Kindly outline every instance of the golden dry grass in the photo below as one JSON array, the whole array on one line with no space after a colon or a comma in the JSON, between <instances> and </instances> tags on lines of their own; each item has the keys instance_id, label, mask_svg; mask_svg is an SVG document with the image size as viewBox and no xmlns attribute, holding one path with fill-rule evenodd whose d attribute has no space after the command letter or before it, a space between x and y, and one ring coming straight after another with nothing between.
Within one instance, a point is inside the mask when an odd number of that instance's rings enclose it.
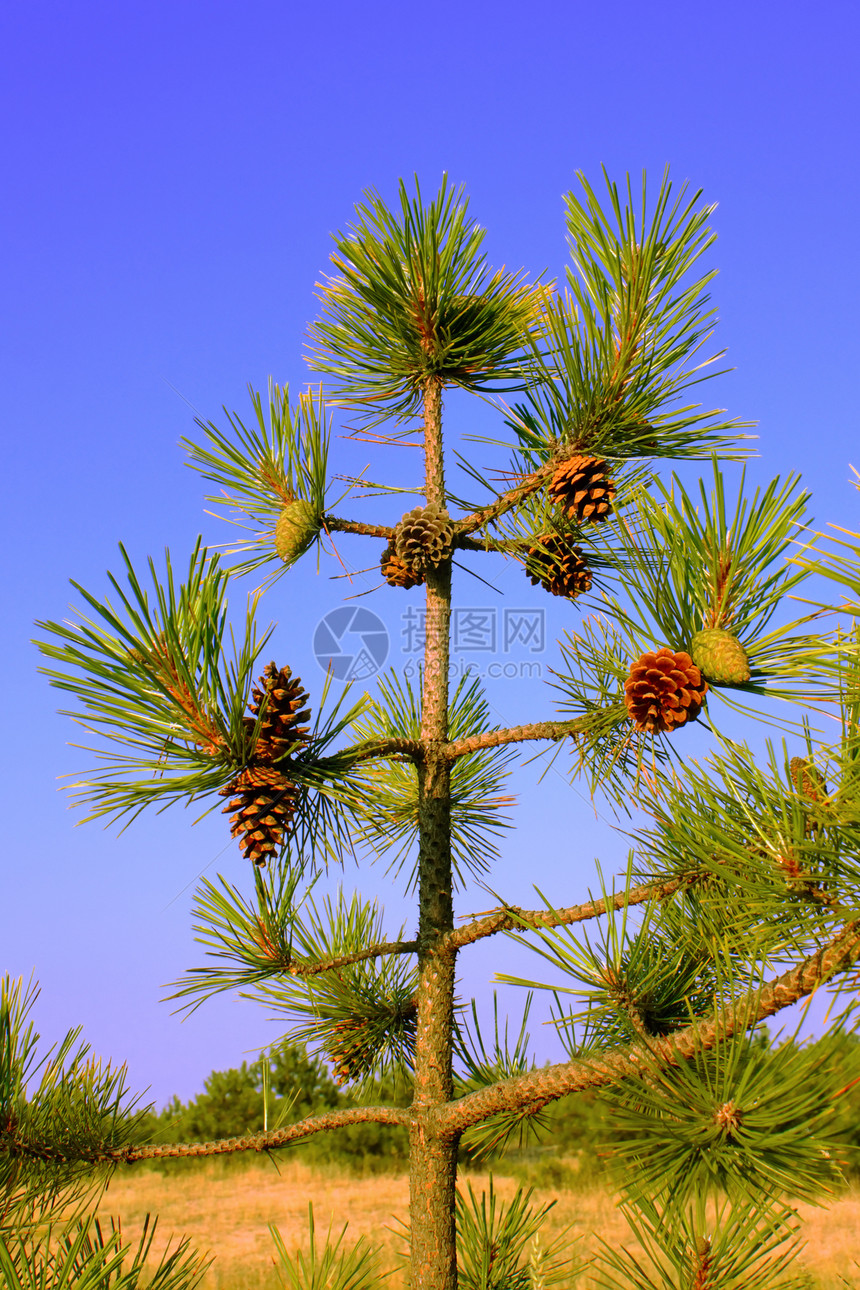
<instances>
[{"instance_id":1,"label":"golden dry grass","mask_svg":"<svg viewBox=\"0 0 860 1290\"><path fill-rule=\"evenodd\" d=\"M115 1177L99 1209L103 1215L120 1215L128 1237L137 1231L146 1212L159 1214L158 1249L170 1235L190 1237L196 1247L216 1257L202 1284L202 1290L272 1290L280 1284L274 1272L268 1223L276 1223L289 1249L306 1244L309 1200L313 1202L318 1237L331 1224L337 1234L348 1220L348 1243L365 1234L383 1247L382 1267L396 1270L384 1284L392 1290L402 1290L397 1255L402 1246L390 1229L407 1215L408 1181L405 1175L354 1176L335 1170L314 1169L294 1159L282 1161L280 1176L270 1163L262 1161L242 1170L224 1169L219 1161L208 1162L192 1173L164 1174L143 1168ZM860 1259L860 1192L847 1192L826 1209L799 1205L807 1246L803 1259L821 1290L860 1285L860 1271L853 1262ZM611 1244L635 1244L608 1191L597 1187L587 1191L535 1191L534 1201L558 1200L544 1228L547 1238L566 1226L582 1238L579 1248L585 1252L598 1248L597 1235ZM517 1185L513 1179L495 1175L495 1186L502 1199L509 1199ZM477 1193L487 1186L486 1175L467 1175Z\"/></svg>"}]
</instances>

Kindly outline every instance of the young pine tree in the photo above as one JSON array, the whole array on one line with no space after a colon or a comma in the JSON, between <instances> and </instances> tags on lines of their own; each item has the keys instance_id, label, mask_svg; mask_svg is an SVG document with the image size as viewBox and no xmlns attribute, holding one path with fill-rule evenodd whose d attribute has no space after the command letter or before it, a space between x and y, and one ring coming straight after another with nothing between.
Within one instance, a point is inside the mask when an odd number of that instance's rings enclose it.
<instances>
[{"instance_id":1,"label":"young pine tree","mask_svg":"<svg viewBox=\"0 0 860 1290\"><path fill-rule=\"evenodd\" d=\"M565 198L572 262L564 292L488 266L462 194L444 184L431 202L402 185L395 208L371 193L337 246L312 332L311 363L332 385L295 403L275 384L247 424L234 414L188 444L192 462L250 531L229 569L198 543L182 581L168 568L145 585L128 561L108 600L78 588L88 607L75 624L42 623L51 682L75 696L74 714L99 736L100 762L80 792L94 817L120 818L177 801L225 798L231 832L250 864L251 889L204 881L196 902L198 934L213 960L179 984L177 995L194 1006L218 990L242 989L294 1018L290 1035L326 1058L340 1082L359 1085L405 1066L413 1073L413 1100L336 1108L240 1139L183 1146L78 1143L78 1159L115 1161L281 1147L361 1121L409 1129L411 1283L415 1290L453 1290L457 1276L455 1183L460 1140L488 1150L540 1130L540 1110L567 1093L603 1089L612 1107L620 1189L652 1265L646 1273L629 1253L608 1249L588 1275L600 1286L790 1286L793 1221L785 1196L821 1196L839 1172L830 1154L835 1094L812 1059L781 1061L748 1037L758 1023L830 983L847 985L860 951L858 834L858 662L855 636L815 633L827 605L797 607L806 578L817 572L856 581L855 551L838 560L796 545L808 504L796 478L729 498L718 462L743 456L739 424L690 402L690 390L714 371L707 347L715 321L699 259L712 246L711 209L664 179L653 201L608 183L603 203L588 184ZM395 597L424 598L427 638L418 688L392 674L355 703L306 693L283 658L263 667L269 634L255 625L280 571L355 534ZM618 808L640 807L626 880L600 897L557 889L529 910L504 903L478 917L455 919L455 896L491 867L512 757L544 748ZM452 591L460 553L520 563L534 591L572 601L579 625L562 639L553 697L528 725L496 727L478 683L448 687ZM457 958L482 939L509 936L533 948L552 977L518 983L556 992L560 1061L536 1068L523 1030L512 1047L498 1030L489 1047L457 1010ZM366 485L371 496L410 494L385 524L343 517L328 457L334 408L364 420L369 443L418 439L424 466L410 488ZM460 458L475 500L451 492L452 450L442 431L446 390L498 396L499 440L510 457L501 473ZM385 932L382 909L358 895L316 897L317 881L348 853L385 856L417 903L410 939ZM235 579L269 566L275 570L231 641L226 596ZM657 470L662 461L705 460L711 482L692 491ZM779 721L786 739L757 754L739 739L744 722ZM474 1221L464 1240L470 1285L486 1262ZM694 724L713 741L709 763L684 758ZM37 1133L6 1136L20 1156L49 1148ZM485 1230L511 1231L520 1224L482 1212Z\"/></svg>"}]
</instances>

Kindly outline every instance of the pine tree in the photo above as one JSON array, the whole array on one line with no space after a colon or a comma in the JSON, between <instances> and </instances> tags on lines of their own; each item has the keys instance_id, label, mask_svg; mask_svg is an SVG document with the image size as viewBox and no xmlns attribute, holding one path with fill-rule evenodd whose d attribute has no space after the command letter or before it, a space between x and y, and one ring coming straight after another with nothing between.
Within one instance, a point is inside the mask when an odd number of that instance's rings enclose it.
<instances>
[{"instance_id":1,"label":"pine tree","mask_svg":"<svg viewBox=\"0 0 860 1290\"><path fill-rule=\"evenodd\" d=\"M168 568L147 587L128 561L108 600L78 588L88 607L75 623L41 623L51 682L75 696L74 714L99 736L100 763L79 792L92 817L118 819L171 802L226 797L231 830L252 866L250 890L204 880L196 898L197 934L212 960L178 984L176 996L194 1007L216 991L241 989L294 1018L291 1041L308 1043L348 1085L407 1067L415 1083L412 1104L350 1106L207 1147L72 1141L49 1158L114 1161L280 1147L361 1121L407 1126L410 1137L410 1244L414 1290L454 1290L457 1276L455 1183L460 1140L485 1149L540 1131L541 1110L568 1093L600 1090L612 1110L620 1190L657 1271L643 1272L628 1253L606 1250L591 1285L789 1286L794 1222L787 1195L821 1196L839 1175L831 1150L835 1100L806 1060L765 1061L751 1036L759 1023L825 986L850 990L860 949L858 815L860 669L855 635L830 631L829 604L797 606L810 575L824 572L858 594L858 549L833 556L806 530L808 498L796 477L730 499L720 463L745 457L744 424L687 401L721 356L701 357L716 322L699 259L712 245L711 208L665 176L653 203L607 181L605 201L582 179L582 195L565 197L572 261L565 292L488 266L463 194L444 183L432 201L402 185L396 207L371 192L336 245L309 356L331 386L293 401L277 384L254 398L251 422L205 423L187 446L193 463L249 529L229 568L199 543L181 583ZM306 693L283 659L264 667L269 633L257 630L258 597L230 646L226 593L239 576L270 570L266 588L313 549L331 550L340 534L361 537L393 594L425 597L426 645L418 690L391 673L375 698ZM620 811L638 808L627 875L598 896L557 891L530 910L506 904L456 923L454 895L489 869L496 854L513 757L545 747ZM560 641L556 713L515 728L497 728L477 682L448 691L452 578L460 551L521 563L535 590L574 600L579 626ZM517 983L556 994L561 1061L533 1066L523 1029L512 1047L498 1028L489 1046L457 1009L456 961L472 944L507 935L535 950L554 977ZM412 489L369 485L371 495L421 497L387 525L343 518L329 463L332 418L341 407L380 444L419 435L425 472ZM462 460L479 500L457 498L447 483L442 399L450 388L496 399L507 466L501 476ZM381 852L417 900L415 934L391 936L375 902L312 894L330 864ZM713 482L691 492L659 462L708 461ZM783 731L762 758L737 738L742 718ZM466 1283L481 1282L480 1230L496 1230L473 1203ZM19 1157L45 1149L45 1124L2 1139ZM684 741L694 723L711 734L709 761L684 759Z\"/></svg>"}]
</instances>

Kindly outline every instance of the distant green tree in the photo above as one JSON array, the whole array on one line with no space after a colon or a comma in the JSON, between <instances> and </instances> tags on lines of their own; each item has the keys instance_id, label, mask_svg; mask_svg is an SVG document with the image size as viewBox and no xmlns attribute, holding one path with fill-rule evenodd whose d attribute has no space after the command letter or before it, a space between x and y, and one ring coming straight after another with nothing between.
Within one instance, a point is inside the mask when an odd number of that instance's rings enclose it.
<instances>
[{"instance_id":1,"label":"distant green tree","mask_svg":"<svg viewBox=\"0 0 860 1290\"><path fill-rule=\"evenodd\" d=\"M167 1142L191 1141L202 1142L259 1132L261 1125L279 1123L287 1112L292 1116L304 1116L338 1107L344 1100L322 1061L308 1056L304 1045L285 1042L261 1054L258 1061L228 1070L211 1072L204 1082L204 1091L184 1105L176 1095L157 1116L152 1116L152 1131L157 1140ZM264 1080L264 1063L268 1068L268 1080Z\"/></svg>"},{"instance_id":2,"label":"distant green tree","mask_svg":"<svg viewBox=\"0 0 860 1290\"><path fill-rule=\"evenodd\" d=\"M204 1082L204 1091L185 1104L175 1095L159 1113L149 1112L141 1122L149 1138L158 1143L203 1142L258 1134L265 1125L275 1127L284 1121L340 1108L355 1108L381 1100L406 1107L412 1098L411 1074L407 1071L386 1074L364 1085L358 1093L337 1088L322 1060L309 1056L303 1044L283 1043L263 1053L258 1061L227 1070L211 1072ZM295 1148L316 1162L337 1162L365 1171L404 1166L408 1159L408 1136L401 1126L387 1126L368 1121L347 1125L338 1135L317 1135ZM263 1064L268 1063L269 1083L264 1089Z\"/></svg>"},{"instance_id":3,"label":"distant green tree","mask_svg":"<svg viewBox=\"0 0 860 1290\"><path fill-rule=\"evenodd\" d=\"M203 1142L226 1137L239 1137L258 1130L263 1121L263 1098L258 1086L258 1080L244 1062L240 1068L213 1072L204 1080L204 1091L185 1105L175 1096L154 1121L153 1127L155 1140L171 1142L190 1141Z\"/></svg>"}]
</instances>

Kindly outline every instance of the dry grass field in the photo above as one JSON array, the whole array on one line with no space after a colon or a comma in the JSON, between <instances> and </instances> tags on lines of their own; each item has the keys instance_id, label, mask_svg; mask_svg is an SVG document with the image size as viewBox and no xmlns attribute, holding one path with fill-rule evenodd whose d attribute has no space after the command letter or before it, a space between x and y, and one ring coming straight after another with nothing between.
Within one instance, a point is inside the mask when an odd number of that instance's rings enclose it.
<instances>
[{"instance_id":1,"label":"dry grass field","mask_svg":"<svg viewBox=\"0 0 860 1290\"><path fill-rule=\"evenodd\" d=\"M203 1290L273 1290L280 1285L272 1264L273 1247L266 1224L276 1223L290 1250L306 1242L308 1202L313 1202L318 1238L331 1224L337 1233L348 1219L347 1243L365 1234L383 1247L382 1267L394 1270L384 1283L391 1290L402 1290L403 1280L397 1257L402 1245L390 1229L407 1215L408 1178L393 1173L360 1178L341 1171L312 1169L294 1158L283 1158L280 1176L270 1162L259 1161L245 1169L226 1169L220 1161L206 1162L194 1171L164 1174L144 1169L116 1176L102 1202L101 1214L122 1216L124 1232L133 1235L147 1212L158 1213L160 1246L172 1234L189 1236L198 1249L211 1252L216 1257L203 1282ZM860 1226L860 1193L848 1192L839 1197L827 1210L799 1205L807 1246L802 1259L820 1290L860 1286ZM594 1232L608 1242L634 1244L609 1192L596 1188L589 1191L536 1191L533 1200L559 1200L543 1229L548 1237L567 1225L582 1238L579 1248L587 1252L597 1247ZM505 1200L515 1191L515 1180L495 1175L495 1187ZM469 1176L476 1193L487 1185L486 1176Z\"/></svg>"}]
</instances>

